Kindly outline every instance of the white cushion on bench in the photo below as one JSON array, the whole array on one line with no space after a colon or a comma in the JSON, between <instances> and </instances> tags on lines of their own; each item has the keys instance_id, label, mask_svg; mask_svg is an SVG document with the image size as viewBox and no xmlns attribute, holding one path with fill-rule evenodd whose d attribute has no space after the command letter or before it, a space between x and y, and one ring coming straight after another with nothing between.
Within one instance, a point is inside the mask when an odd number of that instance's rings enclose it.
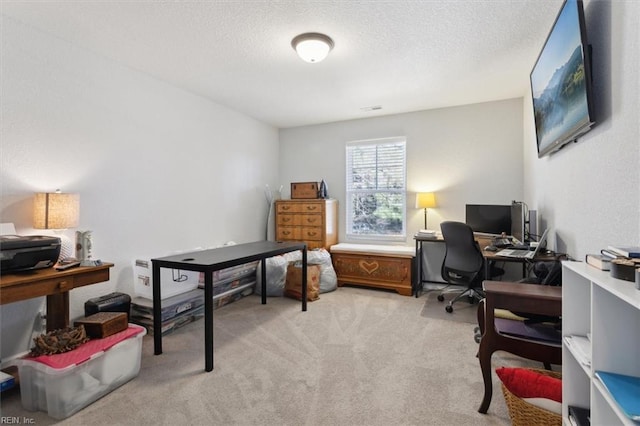
<instances>
[{"instance_id":1,"label":"white cushion on bench","mask_svg":"<svg viewBox=\"0 0 640 426\"><path fill-rule=\"evenodd\" d=\"M405 257L408 256L415 257L415 247L404 246L382 245L364 244L344 243L340 243L330 247L330 253L356 253L377 254L395 256L393 255Z\"/></svg>"}]
</instances>

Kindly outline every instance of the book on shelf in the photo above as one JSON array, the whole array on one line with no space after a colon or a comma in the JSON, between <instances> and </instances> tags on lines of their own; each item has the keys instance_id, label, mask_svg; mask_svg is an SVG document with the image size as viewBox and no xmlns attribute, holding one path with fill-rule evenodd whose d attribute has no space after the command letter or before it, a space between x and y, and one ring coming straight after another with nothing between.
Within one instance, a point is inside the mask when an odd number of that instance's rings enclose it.
<instances>
[{"instance_id":1,"label":"book on shelf","mask_svg":"<svg viewBox=\"0 0 640 426\"><path fill-rule=\"evenodd\" d=\"M568 413L569 421L571 425L580 426L586 426L590 425L590 410L585 408L569 405L568 408Z\"/></svg>"},{"instance_id":2,"label":"book on shelf","mask_svg":"<svg viewBox=\"0 0 640 426\"><path fill-rule=\"evenodd\" d=\"M595 373L596 376L604 386L611 396L617 403L626 416L635 421L640 421L640 377L625 375L597 370Z\"/></svg>"},{"instance_id":3,"label":"book on shelf","mask_svg":"<svg viewBox=\"0 0 640 426\"><path fill-rule=\"evenodd\" d=\"M601 254L607 258L612 259L622 258L623 256L615 252L611 251L607 249L602 249L600 252Z\"/></svg>"},{"instance_id":4,"label":"book on shelf","mask_svg":"<svg viewBox=\"0 0 640 426\"><path fill-rule=\"evenodd\" d=\"M625 257L632 258L640 258L640 247L636 246L619 246L609 245L607 250L611 251Z\"/></svg>"},{"instance_id":5,"label":"book on shelf","mask_svg":"<svg viewBox=\"0 0 640 426\"><path fill-rule=\"evenodd\" d=\"M586 254L585 259L586 263L601 270L605 271L609 271L611 267L610 265L612 258L608 256L601 254Z\"/></svg>"}]
</instances>

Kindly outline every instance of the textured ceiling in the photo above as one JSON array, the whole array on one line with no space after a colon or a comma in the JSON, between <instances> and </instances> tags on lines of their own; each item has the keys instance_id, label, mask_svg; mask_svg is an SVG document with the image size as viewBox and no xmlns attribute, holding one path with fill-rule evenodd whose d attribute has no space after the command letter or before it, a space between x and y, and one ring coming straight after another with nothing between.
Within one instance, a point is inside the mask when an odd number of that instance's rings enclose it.
<instances>
[{"instance_id":1,"label":"textured ceiling","mask_svg":"<svg viewBox=\"0 0 640 426\"><path fill-rule=\"evenodd\" d=\"M0 12L4 15L132 68L281 128L436 108L523 96L527 93L529 73L563 0L518 0L328 1L174 1L170 2L78 1L14 2L2 0ZM324 62L310 65L297 57L290 44L292 37L304 32L322 32L333 38L336 46ZM362 111L370 106L382 106L380 110Z\"/></svg>"}]
</instances>

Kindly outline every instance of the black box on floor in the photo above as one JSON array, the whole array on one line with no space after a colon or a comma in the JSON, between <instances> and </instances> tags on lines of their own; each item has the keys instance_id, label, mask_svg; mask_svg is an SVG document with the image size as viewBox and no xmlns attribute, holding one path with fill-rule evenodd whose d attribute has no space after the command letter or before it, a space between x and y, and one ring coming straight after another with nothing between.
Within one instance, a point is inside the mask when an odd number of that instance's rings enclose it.
<instances>
[{"instance_id":1,"label":"black box on floor","mask_svg":"<svg viewBox=\"0 0 640 426\"><path fill-rule=\"evenodd\" d=\"M100 312L125 312L127 315L127 321L129 321L131 302L131 297L127 294L118 292L114 292L109 294L95 298L90 299L85 302L85 317Z\"/></svg>"}]
</instances>

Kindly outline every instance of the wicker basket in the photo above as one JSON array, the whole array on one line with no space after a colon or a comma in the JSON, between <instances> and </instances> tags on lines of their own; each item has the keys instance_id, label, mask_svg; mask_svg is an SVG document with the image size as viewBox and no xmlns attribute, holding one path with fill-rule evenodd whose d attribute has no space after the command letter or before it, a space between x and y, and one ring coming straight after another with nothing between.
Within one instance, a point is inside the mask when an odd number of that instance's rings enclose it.
<instances>
[{"instance_id":1,"label":"wicker basket","mask_svg":"<svg viewBox=\"0 0 640 426\"><path fill-rule=\"evenodd\" d=\"M506 388L504 384L501 384L502 390L513 426L532 426L536 425L543 426L562 426L562 416L544 409L537 407L526 402L513 394ZM541 374L560 379L562 378L561 373L547 370L537 369L530 370Z\"/></svg>"}]
</instances>

